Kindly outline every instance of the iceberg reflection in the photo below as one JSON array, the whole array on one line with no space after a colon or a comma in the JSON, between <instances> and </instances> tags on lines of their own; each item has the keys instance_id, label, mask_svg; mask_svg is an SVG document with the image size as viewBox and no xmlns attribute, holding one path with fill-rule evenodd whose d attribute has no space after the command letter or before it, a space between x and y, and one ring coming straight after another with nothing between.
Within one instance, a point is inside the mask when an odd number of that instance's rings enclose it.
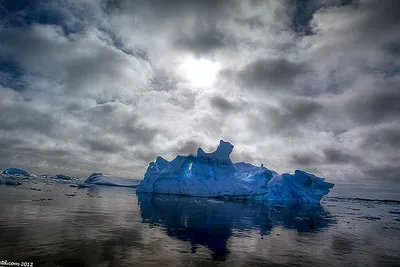
<instances>
[{"instance_id":1,"label":"iceberg reflection","mask_svg":"<svg viewBox=\"0 0 400 267\"><path fill-rule=\"evenodd\" d=\"M314 205L286 204L274 202L260 201L242 201L238 202L196 197L183 197L170 195L138 193L138 200L143 223L164 229L168 235L182 240L191 242L192 253L195 253L198 245L205 246L213 252L213 260L224 260L229 253L227 242L235 231L257 231L262 236L270 234L274 227L282 227L286 229L293 229L299 232L314 232L322 230L335 222L327 211L320 204Z\"/></svg>"}]
</instances>

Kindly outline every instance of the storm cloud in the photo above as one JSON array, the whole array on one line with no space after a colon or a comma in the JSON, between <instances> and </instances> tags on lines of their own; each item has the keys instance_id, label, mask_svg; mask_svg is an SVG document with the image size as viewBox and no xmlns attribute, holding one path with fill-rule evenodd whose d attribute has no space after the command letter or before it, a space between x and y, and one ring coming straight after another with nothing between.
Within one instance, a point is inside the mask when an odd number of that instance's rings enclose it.
<instances>
[{"instance_id":1,"label":"storm cloud","mask_svg":"<svg viewBox=\"0 0 400 267\"><path fill-rule=\"evenodd\" d=\"M131 177L142 177L149 163L159 155L171 160L178 154L195 153L199 145L207 151L214 149L221 138L236 145L232 157L236 161L245 161L264 165L279 172L290 172L299 168L310 170L333 181L353 180L360 181L380 180L399 185L400 65L399 1L358 0L270 1L101 1L93 0L75 1L4 1L0 3L0 160L0 168L14 166L38 172L75 174L84 176L96 171ZM208 79L209 83L198 83Z\"/></svg>"}]
</instances>

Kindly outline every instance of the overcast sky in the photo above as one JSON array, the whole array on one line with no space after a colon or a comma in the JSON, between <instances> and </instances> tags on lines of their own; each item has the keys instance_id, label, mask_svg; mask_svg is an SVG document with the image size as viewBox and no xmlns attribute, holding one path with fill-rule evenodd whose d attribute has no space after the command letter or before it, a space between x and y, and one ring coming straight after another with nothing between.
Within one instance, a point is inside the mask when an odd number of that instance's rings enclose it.
<instances>
[{"instance_id":1,"label":"overcast sky","mask_svg":"<svg viewBox=\"0 0 400 267\"><path fill-rule=\"evenodd\" d=\"M400 167L400 0L343 0L227 1L183 0L179 1L89 0L68 0L18 1L0 0L0 168L16 166L40 173L61 173L84 176L94 171L130 177L142 177L149 163L159 154L170 161L178 154L195 153L198 146L209 152L215 149L221 138L234 144L233 160L262 164L279 172L292 172L296 169L306 170L334 181L352 180L356 181L379 180L399 185Z\"/></svg>"}]
</instances>

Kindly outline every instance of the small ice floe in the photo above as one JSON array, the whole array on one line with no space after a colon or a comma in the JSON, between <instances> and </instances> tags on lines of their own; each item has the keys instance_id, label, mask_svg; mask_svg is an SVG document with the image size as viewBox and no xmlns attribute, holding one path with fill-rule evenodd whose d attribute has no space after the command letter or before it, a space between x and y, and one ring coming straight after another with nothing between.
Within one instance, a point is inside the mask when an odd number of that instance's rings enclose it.
<instances>
[{"instance_id":1,"label":"small ice floe","mask_svg":"<svg viewBox=\"0 0 400 267\"><path fill-rule=\"evenodd\" d=\"M58 174L54 176L53 179L58 180L72 180L72 177L66 175L60 174Z\"/></svg>"},{"instance_id":2,"label":"small ice floe","mask_svg":"<svg viewBox=\"0 0 400 267\"><path fill-rule=\"evenodd\" d=\"M82 182L78 182L76 185L77 188L92 188L95 186L92 184L90 184Z\"/></svg>"},{"instance_id":3,"label":"small ice floe","mask_svg":"<svg viewBox=\"0 0 400 267\"><path fill-rule=\"evenodd\" d=\"M41 189L32 187L33 188L29 188L29 190L36 191L43 191Z\"/></svg>"},{"instance_id":4,"label":"small ice floe","mask_svg":"<svg viewBox=\"0 0 400 267\"><path fill-rule=\"evenodd\" d=\"M381 218L376 216L371 216L367 215L365 216L360 216L359 218L368 220L373 221L381 220Z\"/></svg>"}]
</instances>

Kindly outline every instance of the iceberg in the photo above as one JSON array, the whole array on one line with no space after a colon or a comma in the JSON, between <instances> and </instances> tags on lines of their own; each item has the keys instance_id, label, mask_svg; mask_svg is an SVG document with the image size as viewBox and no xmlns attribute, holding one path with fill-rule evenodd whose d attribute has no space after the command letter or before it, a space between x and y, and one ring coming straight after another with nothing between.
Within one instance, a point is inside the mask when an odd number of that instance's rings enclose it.
<instances>
[{"instance_id":1,"label":"iceberg","mask_svg":"<svg viewBox=\"0 0 400 267\"><path fill-rule=\"evenodd\" d=\"M305 202L319 202L322 197L329 193L329 189L333 188L334 184L326 182L324 178L321 178L304 171L296 170L294 174L285 173L281 175L274 171L268 169L263 166L255 166L251 164L242 162L234 163L230 160L230 155L234 147L231 143L221 140L215 152L211 153L206 153L200 147L196 155L182 156L178 155L175 159L170 162L159 156L157 157L155 162L151 162L145 174L143 179L137 189L137 193L152 193L206 197L229 198L258 198L271 200Z\"/></svg>"},{"instance_id":2,"label":"iceberg","mask_svg":"<svg viewBox=\"0 0 400 267\"><path fill-rule=\"evenodd\" d=\"M82 183L78 183L77 186L81 188L89 187L93 187L93 185L115 186L125 187L129 187L134 188L138 187L140 180L136 179L125 178L112 176L106 176L102 173L93 173Z\"/></svg>"},{"instance_id":3,"label":"iceberg","mask_svg":"<svg viewBox=\"0 0 400 267\"><path fill-rule=\"evenodd\" d=\"M14 186L22 185L22 181L28 181L33 179L37 176L25 170L11 167L0 171L0 184L2 184Z\"/></svg>"},{"instance_id":4,"label":"iceberg","mask_svg":"<svg viewBox=\"0 0 400 267\"><path fill-rule=\"evenodd\" d=\"M2 172L3 175L17 175L24 176L28 177L32 175L27 171L22 169L16 168L6 168L8 169L4 169Z\"/></svg>"},{"instance_id":5,"label":"iceberg","mask_svg":"<svg viewBox=\"0 0 400 267\"><path fill-rule=\"evenodd\" d=\"M60 174L58 174L53 177L52 178L56 180L72 180L72 177L66 175Z\"/></svg>"}]
</instances>

